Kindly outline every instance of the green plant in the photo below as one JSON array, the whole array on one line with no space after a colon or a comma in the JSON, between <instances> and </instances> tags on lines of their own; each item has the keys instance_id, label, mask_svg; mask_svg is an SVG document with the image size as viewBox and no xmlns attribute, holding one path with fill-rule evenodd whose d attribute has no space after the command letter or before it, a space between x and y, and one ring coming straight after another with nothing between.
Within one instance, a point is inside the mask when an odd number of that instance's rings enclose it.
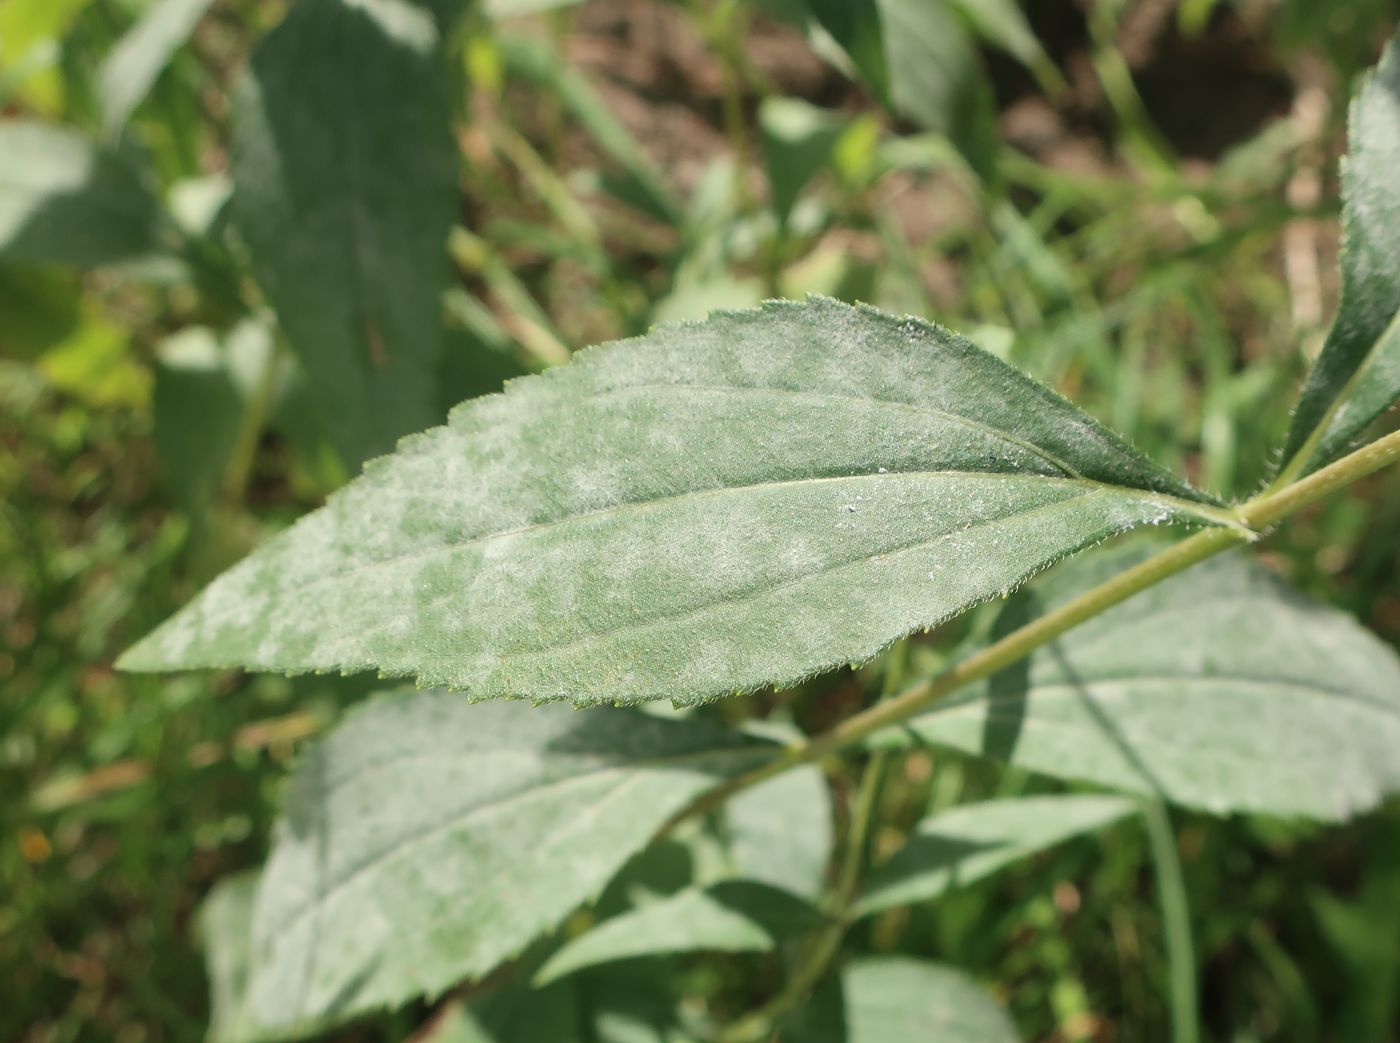
<instances>
[{"instance_id":1,"label":"green plant","mask_svg":"<svg viewBox=\"0 0 1400 1043\"><path fill-rule=\"evenodd\" d=\"M963 339L932 325L821 299L724 314L603 348L454 410L447 426L405 439L326 505L251 555L120 660L130 670L239 666L288 672L371 669L488 698L628 704L669 698L678 708L879 659L889 695L815 736L775 741L690 718L512 703L479 706L440 691L378 698L304 757L288 794L278 837L255 891L240 881L206 915L210 925L251 900L251 938L240 943L211 926L223 1001L215 1034L230 1040L318 1025L445 990L520 957L539 988L594 964L682 950L771 950L796 937L788 984L733 1024L691 1030L730 1042L771 1037L821 988L848 926L888 906L925 900L1019 856L1134 813L1131 798L1066 795L967 806L924 822L908 845L866 881L866 841L888 752L920 741L952 745L1141 796L1150 831L1160 835L1159 799L1217 811L1244 810L1344 819L1399 788L1400 659L1354 624L1239 558L1185 570L1258 538L1298 510L1400 458L1400 433L1350 448L1400 393L1400 218L1388 177L1400 155L1400 61L1392 50L1353 109L1341 310L1302 398L1279 477L1259 496L1228 506L1159 468L1071 405ZM837 754L867 761L836 880L816 898L738 882L691 890L617 916L550 953L531 949L649 845L704 818L723 820L726 801ZM965 1040L1009 1038L1005 1020L952 972L915 963L855 964L842 975L848 1039L921 1038L945 1016ZM891 644L995 596L1010 598L989 641L931 679L909 679ZM1058 559L1135 527L1168 523L1204 529L1187 540L1129 558L1099 556L1028 595L1009 592ZM1177 969L1177 1039L1194 1038L1190 962ZM1167 906L1183 903L1169 838L1157 845ZM242 945L246 969L218 948ZM760 859L795 859L801 851L763 851Z\"/></svg>"},{"instance_id":2,"label":"green plant","mask_svg":"<svg viewBox=\"0 0 1400 1043\"><path fill-rule=\"evenodd\" d=\"M43 648L44 735L63 735L71 684L112 719L93 745L151 760L116 764L172 790L214 840L173 836L176 862L249 837L234 865L248 865L274 788L227 770L233 798L197 771L320 730L375 682L237 677L72 680L75 662L101 661L112 620L146 627L254 538L247 504L258 501L275 524L364 464L366 473L206 589L123 658L134 669L245 667L289 674L376 671L465 692L389 691L356 708L296 763L266 866L217 886L199 913L213 993L212 1037L230 1042L332 1031L386 1007L372 1026L434 1040L1006 1040L1017 1030L981 985L931 957L974 948L978 881L1065 856L1129 877L1140 843L1156 872L1167 995L1176 1040L1200 1036L1203 933L1167 806L1337 824L1398 789L1400 660L1344 611L1303 596L1246 550L1283 520L1400 456L1400 433L1357 445L1400 394L1400 215L1386 186L1400 145L1400 58L1388 57L1355 102L1339 313L1275 466L1286 365L1233 371L1203 348L1202 457L1182 480L1184 447L1165 434L1196 380L1184 353L1159 364L1160 404L1131 386L1175 318L1216 349L1229 335L1211 271L1300 213L1231 191L1235 171L1199 184L1179 175L1096 8L1093 57L1141 186L1071 179L1000 148L975 37L1014 57L1051 96L1065 84L1012 3L768 3L916 131L889 136L872 115L769 95L746 124L744 31L754 12L736 0L688 5L723 67L721 110L734 164L715 163L688 197L674 186L587 79L562 61L556 32L518 34L492 20L551 0L302 0L259 39L227 113L201 100L232 80L223 38L210 34L196 61L180 47L202 16L261 32L268 5L162 0L121 35L94 78L91 11L64 57L67 122L0 122L0 331L6 349L34 344L35 371L6 362L4 404L41 400L44 381L81 400L151 404L152 449L176 509L156 524L94 512L78 554L29 515L23 468L1 468L44 615L81 601L72 644ZM1060 376L1070 358L1096 404L1157 462L1030 377L943 328L822 296L718 313L569 358L567 343L809 290L933 311L919 277L921 258L872 192L881 177L941 171L980 214L933 245L972 256L965 315L986 320L985 342L1037 374ZM1347 1038L1384 1038L1393 1005L1393 856L1369 851L1355 903L1310 894L1323 935L1354 969ZM1163 262L1110 309L1095 305L1132 246L1142 199L1169 205L1191 238L1177 263ZM550 130L575 124L607 162L591 181L564 177ZM48 0L0 10L0 50L64 13ZM49 114L46 58L0 75L34 113ZM884 251L879 265L822 245L822 232L867 224ZM1156 534L1033 574L1128 529L1175 525L1202 530L1174 544ZM41 814L100 790L90 775L37 786ZM535 90L543 133L515 127L505 83ZM180 829L158 811L96 810L131 832ZM235 732L240 705L296 703L294 714ZM1295 965L1256 922L1248 936L1286 985ZM56 454L80 437L70 410L36 426ZM151 882L168 939L184 916L174 890ZM1014 971L979 972L1025 1018ZM560 307L553 281L586 280L588 305ZM1016 903L1027 925L1056 912L1061 894ZM1277 1004L1320 1023L1305 982ZM219 721L213 740L180 743L190 719ZM1064 974L1050 1000L1061 1011L1085 1010ZM72 469L78 504L108 459ZM747 184L746 157L768 176L766 206ZM1005 764L963 791L962 764ZM207 174L202 154L231 149L227 174ZM150 342L129 354L111 314ZM1357 66L1354 41L1336 40L1337 64ZM1238 502L1202 490L1268 487Z\"/></svg>"}]
</instances>

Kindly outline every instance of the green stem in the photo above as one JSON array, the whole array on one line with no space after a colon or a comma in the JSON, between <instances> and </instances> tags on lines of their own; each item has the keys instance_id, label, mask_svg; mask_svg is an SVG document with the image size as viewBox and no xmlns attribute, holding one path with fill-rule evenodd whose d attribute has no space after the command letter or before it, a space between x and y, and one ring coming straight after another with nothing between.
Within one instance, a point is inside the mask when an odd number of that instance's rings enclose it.
<instances>
[{"instance_id":1,"label":"green stem","mask_svg":"<svg viewBox=\"0 0 1400 1043\"><path fill-rule=\"evenodd\" d=\"M1305 507L1400 459L1400 432L1392 433L1280 490L1265 492L1234 509L1237 526L1208 529L1168 548L1016 630L931 679L919 683L847 719L822 734L793 744L772 760L705 793L663 827L663 832L685 818L715 809L738 792L804 764L814 762L912 718L958 688L993 675L1080 624L1148 588L1212 556L1255 539L1257 534Z\"/></svg>"},{"instance_id":2,"label":"green stem","mask_svg":"<svg viewBox=\"0 0 1400 1043\"><path fill-rule=\"evenodd\" d=\"M1144 802L1143 813L1150 850L1154 865L1164 931L1168 970L1168 988L1172 1043L1199 1043L1199 1014L1197 994L1195 956L1188 899L1175 838L1166 808L1158 799Z\"/></svg>"}]
</instances>

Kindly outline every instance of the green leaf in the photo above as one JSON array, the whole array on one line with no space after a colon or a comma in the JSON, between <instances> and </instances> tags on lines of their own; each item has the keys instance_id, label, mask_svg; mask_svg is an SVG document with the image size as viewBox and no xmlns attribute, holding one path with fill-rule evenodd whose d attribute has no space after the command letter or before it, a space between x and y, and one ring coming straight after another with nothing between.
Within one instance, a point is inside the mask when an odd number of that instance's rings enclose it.
<instances>
[{"instance_id":1,"label":"green leaf","mask_svg":"<svg viewBox=\"0 0 1400 1043\"><path fill-rule=\"evenodd\" d=\"M1083 624L1022 662L884 737L898 743L908 736L1002 759L1041 773L1094 782L1215 812L1245 811L1341 819L1372 806L1400 785L1400 657L1348 615L1302 596L1245 556L1214 558L1135 597L1113 611ZM1002 634L1143 559L1145 551L1091 558L1008 605L996 630Z\"/></svg>"},{"instance_id":2,"label":"green leaf","mask_svg":"<svg viewBox=\"0 0 1400 1043\"><path fill-rule=\"evenodd\" d=\"M775 747L695 721L663 720L631 711L597 709L584 712L512 702L476 706L445 692L423 692L380 698L368 704L303 758L292 780L257 897L253 921L254 968L248 990L251 1019L266 1028L323 1018L339 1020L361 1011L440 993L451 984L489 972L592 898L669 817L722 778L761 763Z\"/></svg>"},{"instance_id":3,"label":"green leaf","mask_svg":"<svg viewBox=\"0 0 1400 1043\"><path fill-rule=\"evenodd\" d=\"M65 270L14 264L0 264L0 313L5 319L0 325L0 354L11 359L33 360L71 337L84 325L84 300L80 280L76 274Z\"/></svg>"},{"instance_id":4,"label":"green leaf","mask_svg":"<svg viewBox=\"0 0 1400 1043\"><path fill-rule=\"evenodd\" d=\"M805 0L805 4L820 25L838 42L878 101L888 105L890 94L890 73L882 24L881 3L876 0Z\"/></svg>"},{"instance_id":5,"label":"green leaf","mask_svg":"<svg viewBox=\"0 0 1400 1043\"><path fill-rule=\"evenodd\" d=\"M147 254L157 249L157 203L125 157L103 149L75 129L21 120L0 120L0 257L24 262L93 267Z\"/></svg>"},{"instance_id":6,"label":"green leaf","mask_svg":"<svg viewBox=\"0 0 1400 1043\"><path fill-rule=\"evenodd\" d=\"M451 1002L436 1013L430 1022L412 1036L407 1043L500 1043L499 1037L483 1024L472 1011L460 1002Z\"/></svg>"},{"instance_id":7,"label":"green leaf","mask_svg":"<svg viewBox=\"0 0 1400 1043\"><path fill-rule=\"evenodd\" d=\"M1015 1043L1019 1038L1007 1014L973 981L950 967L908 957L883 957L858 960L841 973L839 995L819 993L812 1009L800 1015L796 1026L783 1034L784 1043L999 1043Z\"/></svg>"},{"instance_id":8,"label":"green leaf","mask_svg":"<svg viewBox=\"0 0 1400 1043\"><path fill-rule=\"evenodd\" d=\"M568 982L537 991L511 986L493 995L475 1010L459 1002L450 1002L425 1026L405 1043L517 1043L521 1041L539 1041L543 1043L578 1043L582 1039L579 1028L582 1018L577 990Z\"/></svg>"},{"instance_id":9,"label":"green leaf","mask_svg":"<svg viewBox=\"0 0 1400 1043\"><path fill-rule=\"evenodd\" d=\"M808 899L816 899L822 890L833 842L831 794L822 770L812 766L790 771L735 795L723 807L723 829L732 861L740 876L761 881Z\"/></svg>"},{"instance_id":10,"label":"green leaf","mask_svg":"<svg viewBox=\"0 0 1400 1043\"><path fill-rule=\"evenodd\" d=\"M882 14L892 109L926 130L942 134L956 144L974 171L987 180L994 174L997 143L994 102L979 63L972 38L946 0L878 0Z\"/></svg>"},{"instance_id":11,"label":"green leaf","mask_svg":"<svg viewBox=\"0 0 1400 1043\"><path fill-rule=\"evenodd\" d=\"M454 405L469 398L499 392L508 381L524 375L528 372L512 354L499 350L486 338L469 329L449 328L443 332L443 352L439 382L441 408L445 414Z\"/></svg>"},{"instance_id":12,"label":"green leaf","mask_svg":"<svg viewBox=\"0 0 1400 1043\"><path fill-rule=\"evenodd\" d=\"M759 111L759 122L762 133L762 146L769 180L772 206L784 227L801 192L831 161L833 150L848 122L839 116L795 98L769 97L764 100Z\"/></svg>"},{"instance_id":13,"label":"green leaf","mask_svg":"<svg viewBox=\"0 0 1400 1043\"><path fill-rule=\"evenodd\" d=\"M1025 14L1018 0L952 0L953 4L976 33L990 44L1009 54L1039 76L1043 84L1060 87L1060 77L1027 21Z\"/></svg>"},{"instance_id":14,"label":"green leaf","mask_svg":"<svg viewBox=\"0 0 1400 1043\"><path fill-rule=\"evenodd\" d=\"M265 377L274 347L269 332L261 323L250 319L231 331L223 342L214 331L203 328L186 328L157 345L154 390L154 444L170 489L187 510L195 511L212 500L231 460L248 405Z\"/></svg>"},{"instance_id":15,"label":"green leaf","mask_svg":"<svg viewBox=\"0 0 1400 1043\"><path fill-rule=\"evenodd\" d=\"M1344 243L1341 259L1342 291L1338 314L1301 396L1285 450L1285 473L1294 476L1317 469L1339 455L1400 396L1400 197L1394 190L1394 174L1400 163L1400 40L1396 39L1353 103L1350 112L1350 145L1344 168Z\"/></svg>"},{"instance_id":16,"label":"green leaf","mask_svg":"<svg viewBox=\"0 0 1400 1043\"><path fill-rule=\"evenodd\" d=\"M957 336L925 323L819 299L718 316L585 353L569 366L513 382L505 393L459 406L448 424L417 437L220 579L120 660L128 670L235 665L286 671L376 669L479 695L626 702L663 698L690 703L769 685L786 685L836 665L868 659L894 640L1007 590L1052 561L1136 525L1166 521L1217 522L1229 517L1054 394Z\"/></svg>"},{"instance_id":17,"label":"green leaf","mask_svg":"<svg viewBox=\"0 0 1400 1043\"><path fill-rule=\"evenodd\" d=\"M782 939L812 930L820 924L821 916L807 903L780 889L752 881L725 881L706 888L687 889L665 899L650 902L608 920L566 943L550 957L533 978L536 985L543 985L588 967L637 957L700 951L733 952L763 952L775 948Z\"/></svg>"},{"instance_id":18,"label":"green leaf","mask_svg":"<svg viewBox=\"0 0 1400 1043\"><path fill-rule=\"evenodd\" d=\"M357 4L344 0L304 0L256 48L248 76L235 93L233 173L235 216L249 245L256 274L308 376L327 432L349 465L391 450L397 438L439 420L436 379L441 352L441 295L447 280L446 242L456 208L454 152L436 58L438 34L431 12L402 0Z\"/></svg>"},{"instance_id":19,"label":"green leaf","mask_svg":"<svg viewBox=\"0 0 1400 1043\"><path fill-rule=\"evenodd\" d=\"M926 901L985 877L1018 860L1081 833L1097 830L1134 812L1136 805L1130 798L1093 795L1056 795L1001 799L963 805L928 817L920 822L909 842L872 876L854 910L856 916L868 915L892 907Z\"/></svg>"},{"instance_id":20,"label":"green leaf","mask_svg":"<svg viewBox=\"0 0 1400 1043\"><path fill-rule=\"evenodd\" d=\"M114 138L119 134L138 105L149 91L177 49L184 44L213 0L154 0L138 22L118 42L103 62L98 74L98 86L102 111L102 128L105 135Z\"/></svg>"},{"instance_id":21,"label":"green leaf","mask_svg":"<svg viewBox=\"0 0 1400 1043\"><path fill-rule=\"evenodd\" d=\"M208 1034L209 1043L254 1043L314 1035L322 1026L311 1021L270 1031L257 1028L250 1019L246 1004L253 957L250 929L259 876L255 870L226 878L218 883L197 911L198 934L203 947L210 986L211 1013Z\"/></svg>"},{"instance_id":22,"label":"green leaf","mask_svg":"<svg viewBox=\"0 0 1400 1043\"><path fill-rule=\"evenodd\" d=\"M225 879L218 884L200 908L198 915L199 930L205 951L210 987L211 1012L209 1038L220 1043L227 1040L252 1037L240 1025L241 1010L250 968L250 942L248 929L257 882L256 872Z\"/></svg>"}]
</instances>

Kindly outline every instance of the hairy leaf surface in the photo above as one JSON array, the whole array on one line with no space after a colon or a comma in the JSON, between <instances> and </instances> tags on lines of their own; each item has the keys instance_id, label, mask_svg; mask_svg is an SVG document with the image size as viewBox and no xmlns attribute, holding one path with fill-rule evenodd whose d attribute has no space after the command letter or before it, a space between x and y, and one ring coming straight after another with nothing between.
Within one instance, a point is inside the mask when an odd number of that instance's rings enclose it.
<instances>
[{"instance_id":1,"label":"hairy leaf surface","mask_svg":"<svg viewBox=\"0 0 1400 1043\"><path fill-rule=\"evenodd\" d=\"M1173 520L1220 521L1224 513L1054 394L947 330L824 299L716 317L587 352L577 362L459 407L446 426L409 439L327 503L232 570L124 657L122 666L141 669L236 665L284 671L373 669L479 695L595 701L702 700L773 684L787 684L839 664L867 659L893 640L1005 591L1063 555L1137 525Z\"/></svg>"},{"instance_id":2,"label":"hairy leaf surface","mask_svg":"<svg viewBox=\"0 0 1400 1043\"><path fill-rule=\"evenodd\" d=\"M1372 806L1400 784L1400 657L1346 614L1306 598L1245 556L1231 555L1200 564L1070 632L1024 661L883 737L899 743L910 736L1000 758L1042 773L1095 782L1215 812L1246 811L1340 819ZM1137 549L1079 563L1037 591L1025 591L1005 609L997 630L1004 632L1090 588L1145 556Z\"/></svg>"},{"instance_id":3,"label":"hairy leaf surface","mask_svg":"<svg viewBox=\"0 0 1400 1043\"><path fill-rule=\"evenodd\" d=\"M1350 107L1349 153L1344 164L1344 244L1341 258L1342 292L1338 313L1323 349L1305 387L1295 415L1284 458L1301 466L1301 473L1317 469L1339 454L1400 396L1400 194L1395 191L1395 174L1400 165L1400 46L1398 37Z\"/></svg>"},{"instance_id":4,"label":"hairy leaf surface","mask_svg":"<svg viewBox=\"0 0 1400 1043\"><path fill-rule=\"evenodd\" d=\"M447 272L445 244L455 212L455 160L435 57L438 33L430 11L402 0L357 4L342 0L306 0L293 5L286 19L257 46L248 77L235 94L234 211L252 252L255 271L310 379L325 427L349 465L392 449L397 438L439 420L435 382L440 353L441 303Z\"/></svg>"},{"instance_id":5,"label":"hairy leaf surface","mask_svg":"<svg viewBox=\"0 0 1400 1043\"><path fill-rule=\"evenodd\" d=\"M150 253L157 247L158 206L127 158L102 148L77 130L25 120L0 120L0 258L32 263L93 267Z\"/></svg>"},{"instance_id":6,"label":"hairy leaf surface","mask_svg":"<svg viewBox=\"0 0 1400 1043\"><path fill-rule=\"evenodd\" d=\"M873 875L854 910L858 917L893 907L925 901L988 876L1008 864L1081 833L1099 829L1134 812L1135 802L1125 797L1089 795L1055 795L993 800L959 806L923 819L908 843Z\"/></svg>"},{"instance_id":7,"label":"hairy leaf surface","mask_svg":"<svg viewBox=\"0 0 1400 1043\"><path fill-rule=\"evenodd\" d=\"M696 951L737 952L769 951L783 939L814 929L822 921L819 913L804 901L769 885L736 879L707 887L687 889L667 898L648 903L606 921L565 944L549 958L533 979L538 986L588 967L636 957Z\"/></svg>"},{"instance_id":8,"label":"hairy leaf surface","mask_svg":"<svg viewBox=\"0 0 1400 1043\"><path fill-rule=\"evenodd\" d=\"M480 976L517 952L596 894L669 816L722 777L755 766L775 747L694 721L661 720L631 711L540 707L514 702L475 706L447 692L422 692L375 699L303 758L293 779L255 902L249 1009L254 1023L269 1026L332 1018L439 992L461 979Z\"/></svg>"}]
</instances>

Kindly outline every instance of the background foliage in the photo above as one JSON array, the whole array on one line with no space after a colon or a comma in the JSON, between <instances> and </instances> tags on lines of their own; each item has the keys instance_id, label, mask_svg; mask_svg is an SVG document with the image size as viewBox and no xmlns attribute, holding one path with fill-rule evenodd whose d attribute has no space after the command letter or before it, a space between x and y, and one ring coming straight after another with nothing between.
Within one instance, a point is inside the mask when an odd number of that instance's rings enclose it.
<instances>
[{"instance_id":1,"label":"background foliage","mask_svg":"<svg viewBox=\"0 0 1400 1043\"><path fill-rule=\"evenodd\" d=\"M487 3L454 21L449 3L340 5L333 38L304 27L324 3L197 2L6 0L0 14L0 550L0 981L0 1036L22 1040L179 1040L203 1037L209 1012L195 910L216 879L261 861L292 756L372 687L359 679L116 675L111 658L252 546L314 505L398 436L442 419L451 403L566 359L571 349L669 320L811 291L937 318L1063 391L1161 462L1227 498L1259 488L1288 421L1278 408L1299 384L1336 302L1337 157L1349 88L1395 24L1387 2L1145 2L1000 4L878 4L898 46L836 53L792 3ZM1343 828L1173 812L1172 828L1187 880L1208 1038L1223 1040L1395 1039L1400 978L1400 816L1393 803ZM936 957L994 985L1027 1039L1163 1039L1167 969L1147 839L1119 825L918 907L876 910L854 930L855 947L875 962L899 953ZM1400 643L1400 485L1379 477L1299 519L1267 546L1271 566ZM881 797L893 826L872 838L878 859L924 816L972 799L1039 794L1046 782L960 755L913 753ZM652 996L735 1015L774 984L771 960L745 954L721 961L680 957ZM841 671L789 691L710 706L716 718L774 717L817 729L876 695L878 671ZM626 908L629 891L679 891L694 852L668 845L625 873L587 918ZM910 669L932 670L968 632L992 628L995 608L916 643ZM308 146L259 193L279 205L250 215L229 199L231 179L259 185L290 140ZM325 88L291 109L261 104L279 76L311 64ZM344 1038L407 1038L425 1012L414 1009L341 1032ZM816 24L860 41L839 5L810 4ZM318 362L318 349L356 344L363 372ZM375 381L378 353L416 368L401 380ZM624 986L603 973L588 980L596 996ZM406 105L430 86L441 113ZM648 1020L619 1000L614 1021ZM829 780L842 807L852 780ZM382 426L345 424L357 410Z\"/></svg>"}]
</instances>

